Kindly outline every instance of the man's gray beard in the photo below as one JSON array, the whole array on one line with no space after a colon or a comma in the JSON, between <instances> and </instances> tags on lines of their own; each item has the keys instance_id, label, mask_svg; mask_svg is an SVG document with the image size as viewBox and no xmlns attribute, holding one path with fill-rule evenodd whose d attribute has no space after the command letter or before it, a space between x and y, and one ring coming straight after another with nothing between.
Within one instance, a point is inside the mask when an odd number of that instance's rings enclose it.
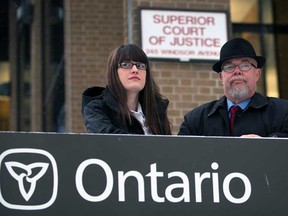
<instances>
[{"instance_id":1,"label":"man's gray beard","mask_svg":"<svg viewBox=\"0 0 288 216\"><path fill-rule=\"evenodd\" d=\"M236 100L238 100L246 97L249 93L249 88L247 87L243 87L245 88L234 88L229 90L229 94L231 97L232 98Z\"/></svg>"}]
</instances>

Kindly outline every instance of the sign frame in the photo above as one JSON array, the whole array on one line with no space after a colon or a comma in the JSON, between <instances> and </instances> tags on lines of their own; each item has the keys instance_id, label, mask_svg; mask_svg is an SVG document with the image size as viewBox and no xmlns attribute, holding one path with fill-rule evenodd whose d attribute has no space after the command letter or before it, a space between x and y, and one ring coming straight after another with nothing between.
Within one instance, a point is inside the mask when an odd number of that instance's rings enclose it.
<instances>
[{"instance_id":1,"label":"sign frame","mask_svg":"<svg viewBox=\"0 0 288 216\"><path fill-rule=\"evenodd\" d=\"M81 215L86 216L94 214L128 216L165 215L169 216L180 215L232 215L239 216L270 215L283 216L288 214L287 202L288 198L288 138L251 138L229 137L177 136L159 136L96 134L27 133L21 132L0 132L0 209L1 215L30 216L37 214L42 216L61 215ZM21 188L22 183L26 184L26 188Z\"/></svg>"},{"instance_id":2,"label":"sign frame","mask_svg":"<svg viewBox=\"0 0 288 216\"><path fill-rule=\"evenodd\" d=\"M218 61L220 54L220 50L223 44L229 39L230 33L230 19L228 11L224 10L199 10L162 8L140 7L138 9L140 43L143 50L151 60L164 60L184 62L199 61ZM218 33L222 31L214 29L218 29L218 25L222 26L224 32ZM205 23L212 25L209 29L205 27ZM212 33L217 36L213 38L209 38ZM167 25L160 22L168 22L173 24ZM153 31L149 30L147 26L153 27ZM196 24L195 26L188 25L187 23ZM220 34L222 38L216 38ZM219 23L221 18L224 22ZM153 24L153 18L156 23ZM179 23L178 27L175 23ZM194 37L196 33L198 36ZM176 48L170 48L174 46Z\"/></svg>"}]
</instances>

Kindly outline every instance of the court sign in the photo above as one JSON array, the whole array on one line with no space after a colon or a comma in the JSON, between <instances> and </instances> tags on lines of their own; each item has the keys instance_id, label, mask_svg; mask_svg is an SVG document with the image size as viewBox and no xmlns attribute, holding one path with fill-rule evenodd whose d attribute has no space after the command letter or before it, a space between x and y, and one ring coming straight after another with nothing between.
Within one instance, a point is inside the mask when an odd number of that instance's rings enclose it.
<instances>
[{"instance_id":1,"label":"court sign","mask_svg":"<svg viewBox=\"0 0 288 216\"><path fill-rule=\"evenodd\" d=\"M144 8L140 8L139 13L141 29L141 42L142 48L149 58L164 59L177 59L181 61L200 60L219 60L220 50L222 46L228 39L227 11L199 11L177 10Z\"/></svg>"}]
</instances>

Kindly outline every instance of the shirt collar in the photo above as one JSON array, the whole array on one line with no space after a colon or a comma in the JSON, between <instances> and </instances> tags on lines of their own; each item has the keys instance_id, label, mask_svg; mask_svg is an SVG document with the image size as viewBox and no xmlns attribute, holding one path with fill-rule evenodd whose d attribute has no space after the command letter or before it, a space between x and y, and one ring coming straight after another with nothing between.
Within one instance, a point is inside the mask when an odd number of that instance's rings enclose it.
<instances>
[{"instance_id":1,"label":"shirt collar","mask_svg":"<svg viewBox=\"0 0 288 216\"><path fill-rule=\"evenodd\" d=\"M138 120L141 125L145 135L150 134L152 134L149 127L146 124L146 119L144 114L143 113L142 108L140 103L138 101L137 111L135 111L131 110L132 115Z\"/></svg>"},{"instance_id":2,"label":"shirt collar","mask_svg":"<svg viewBox=\"0 0 288 216\"><path fill-rule=\"evenodd\" d=\"M140 113L144 115L142 111L142 108L140 103L138 101L138 103L136 111L132 110L130 111L133 113Z\"/></svg>"},{"instance_id":3,"label":"shirt collar","mask_svg":"<svg viewBox=\"0 0 288 216\"><path fill-rule=\"evenodd\" d=\"M235 104L227 98L227 109L228 113L231 107L236 105L238 106L243 110L246 108L251 100L251 98L249 98L243 101L238 104Z\"/></svg>"}]
</instances>

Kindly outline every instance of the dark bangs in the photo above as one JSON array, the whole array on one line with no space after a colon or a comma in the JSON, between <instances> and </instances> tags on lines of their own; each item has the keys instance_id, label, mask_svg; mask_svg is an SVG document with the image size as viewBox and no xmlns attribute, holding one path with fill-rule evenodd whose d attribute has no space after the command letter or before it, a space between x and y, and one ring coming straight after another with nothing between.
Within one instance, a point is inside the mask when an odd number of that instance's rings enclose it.
<instances>
[{"instance_id":1,"label":"dark bangs","mask_svg":"<svg viewBox=\"0 0 288 216\"><path fill-rule=\"evenodd\" d=\"M148 67L148 59L146 55L142 50L142 49L138 47L139 46L132 44L128 44L130 45L125 45L121 46L118 50L118 58L116 59L117 63L116 61L117 64L127 61L141 62L147 64Z\"/></svg>"}]
</instances>

